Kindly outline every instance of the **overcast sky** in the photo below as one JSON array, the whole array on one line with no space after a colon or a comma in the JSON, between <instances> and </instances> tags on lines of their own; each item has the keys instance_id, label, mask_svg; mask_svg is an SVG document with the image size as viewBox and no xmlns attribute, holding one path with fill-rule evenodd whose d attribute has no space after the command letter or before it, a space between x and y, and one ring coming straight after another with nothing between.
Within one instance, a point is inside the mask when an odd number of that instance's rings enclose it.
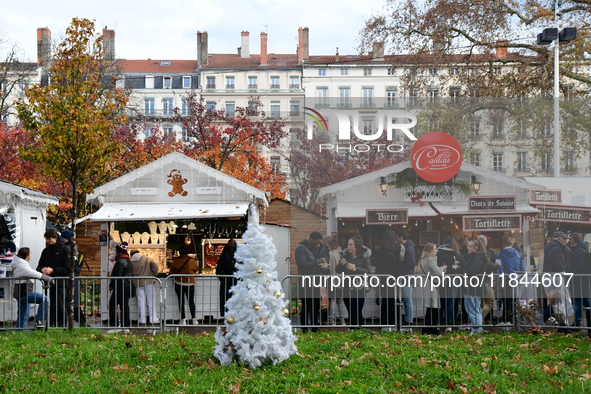
<instances>
[{"instance_id":1,"label":"overcast sky","mask_svg":"<svg viewBox=\"0 0 591 394\"><path fill-rule=\"evenodd\" d=\"M65 30L73 17L93 19L100 30L105 26L116 31L116 54L118 58L135 59L196 59L196 31L207 31L209 35L209 53L235 53L240 44L240 31L250 31L250 53L260 54L260 32L268 32L268 53L295 53L297 45L297 30L300 26L310 28L310 55L333 55L337 46L340 54L357 54L358 34L368 17L385 7L387 0L252 0L246 1L228 0L215 2L202 0L117 0L46 0L10 1L6 0L0 10L0 39L17 44L25 54L23 60L36 61L36 28L49 27L53 40L63 37Z\"/></svg>"}]
</instances>

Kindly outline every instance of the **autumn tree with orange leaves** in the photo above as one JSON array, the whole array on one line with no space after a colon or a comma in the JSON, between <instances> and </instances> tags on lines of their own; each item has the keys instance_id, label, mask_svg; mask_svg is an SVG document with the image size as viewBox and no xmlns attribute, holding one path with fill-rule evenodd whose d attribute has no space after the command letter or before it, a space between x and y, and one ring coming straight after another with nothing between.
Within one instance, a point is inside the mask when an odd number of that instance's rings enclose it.
<instances>
[{"instance_id":1,"label":"autumn tree with orange leaves","mask_svg":"<svg viewBox=\"0 0 591 394\"><path fill-rule=\"evenodd\" d=\"M95 33L94 22L87 19L74 18L66 31L66 38L59 44L49 72L51 76L51 84L47 86L34 85L26 90L26 100L20 100L17 106L20 118L24 126L32 135L34 143L28 146L23 146L21 152L24 158L41 164L45 176L65 183L71 190L72 247L76 248L76 221L78 217L78 202L84 199L85 194L93 190L104 176L109 164L121 148L110 136L112 130L127 120L124 111L128 98L126 93L115 86L117 74L114 61L103 58L103 36ZM74 254L72 252L69 300L73 300L74 280ZM71 302L68 302L69 328L74 328L74 316Z\"/></svg>"},{"instance_id":2,"label":"autumn tree with orange leaves","mask_svg":"<svg viewBox=\"0 0 591 394\"><path fill-rule=\"evenodd\" d=\"M249 97L249 107L237 107L234 114L228 114L223 110L217 110L207 106L203 98L199 99L193 91L187 98L188 109L186 114L176 107L174 121L181 125L186 131L186 136L184 150L185 154L213 168L269 193L275 197L282 197L286 194L283 189L284 177L274 172L271 163L261 153L260 148L276 149L280 148L281 140L287 135L283 129L284 125L280 120L267 118L258 97Z\"/></svg>"}]
</instances>

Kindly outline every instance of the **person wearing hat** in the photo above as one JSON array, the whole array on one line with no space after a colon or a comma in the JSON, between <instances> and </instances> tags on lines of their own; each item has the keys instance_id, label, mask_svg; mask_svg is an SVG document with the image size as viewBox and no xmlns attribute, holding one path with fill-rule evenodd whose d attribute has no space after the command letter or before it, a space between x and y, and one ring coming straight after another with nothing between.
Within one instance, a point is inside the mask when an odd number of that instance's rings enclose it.
<instances>
[{"instance_id":1,"label":"person wearing hat","mask_svg":"<svg viewBox=\"0 0 591 394\"><path fill-rule=\"evenodd\" d=\"M128 242L121 242L116 247L116 262L113 271L112 277L130 277L129 279L125 278L113 279L110 281L109 288L112 292L109 302L109 326L118 327L127 327L131 326L129 304L129 300L133 296L133 285L131 277L133 276L133 267L130 261L128 251ZM120 318L117 309L118 306L120 310Z\"/></svg>"},{"instance_id":2,"label":"person wearing hat","mask_svg":"<svg viewBox=\"0 0 591 394\"><path fill-rule=\"evenodd\" d=\"M75 321L78 322L81 327L87 327L88 325L85 315L81 310L80 305L80 280L75 278L74 287L74 297L73 301L74 317ZM74 276L78 277L80 275L82 264L83 258L82 254L76 251ZM71 248L71 242L73 235L72 231L66 228L61 234L64 244Z\"/></svg>"}]
</instances>

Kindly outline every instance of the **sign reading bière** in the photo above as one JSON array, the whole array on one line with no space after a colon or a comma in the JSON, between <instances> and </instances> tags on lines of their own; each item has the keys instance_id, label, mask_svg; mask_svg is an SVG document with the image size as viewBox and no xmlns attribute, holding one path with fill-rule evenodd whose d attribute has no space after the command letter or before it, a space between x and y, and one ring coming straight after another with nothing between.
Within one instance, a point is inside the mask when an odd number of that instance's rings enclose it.
<instances>
[{"instance_id":1,"label":"sign reading bi\u00e8re","mask_svg":"<svg viewBox=\"0 0 591 394\"><path fill-rule=\"evenodd\" d=\"M408 224L408 209L404 208L398 209L366 209L366 224L370 225L375 224Z\"/></svg>"},{"instance_id":2,"label":"sign reading bi\u00e8re","mask_svg":"<svg viewBox=\"0 0 591 394\"><path fill-rule=\"evenodd\" d=\"M463 231L498 231L521 230L521 215L483 215L481 216L463 216Z\"/></svg>"},{"instance_id":3,"label":"sign reading bi\u00e8re","mask_svg":"<svg viewBox=\"0 0 591 394\"><path fill-rule=\"evenodd\" d=\"M516 196L468 196L468 210L471 212L516 211Z\"/></svg>"}]
</instances>

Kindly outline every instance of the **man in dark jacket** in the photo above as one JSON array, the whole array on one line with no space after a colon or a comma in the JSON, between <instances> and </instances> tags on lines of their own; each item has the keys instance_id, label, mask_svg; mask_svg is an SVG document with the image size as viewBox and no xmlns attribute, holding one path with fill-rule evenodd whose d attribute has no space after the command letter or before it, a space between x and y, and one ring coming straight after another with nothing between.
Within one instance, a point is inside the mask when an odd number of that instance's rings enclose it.
<instances>
[{"instance_id":1,"label":"man in dark jacket","mask_svg":"<svg viewBox=\"0 0 591 394\"><path fill-rule=\"evenodd\" d=\"M567 268L567 262L570 262L570 248L566 246L569 236L561 231L557 231L552 236L553 240L544 247L544 264L543 269L545 273L559 273L566 272ZM552 314L556 313L550 303L543 309L543 318L544 322L548 320ZM559 328L558 332L567 333L573 332L565 328ZM551 295L550 291L555 290L551 288L545 288L547 295ZM563 320L560 324L566 324Z\"/></svg>"},{"instance_id":2,"label":"man in dark jacket","mask_svg":"<svg viewBox=\"0 0 591 394\"><path fill-rule=\"evenodd\" d=\"M572 281L572 296L574 300L574 307L575 317L574 326L581 326L583 317L583 308L585 308L588 327L591 323L590 309L591 305L589 295L591 287L590 282L591 277L583 276L591 273L591 265L590 267L591 254L589 251L589 245L583 241L581 233L576 232L571 235L571 261L570 270L575 276Z\"/></svg>"},{"instance_id":3,"label":"man in dark jacket","mask_svg":"<svg viewBox=\"0 0 591 394\"><path fill-rule=\"evenodd\" d=\"M405 247L405 254L403 264L406 269L405 275L412 275L414 272L414 267L417 263L415 255L415 244L409 237L409 233L403 229L397 232L398 241ZM412 290L412 286L408 285L401 288L402 298L404 306L404 311L405 311L403 323L405 325L411 325L413 322L413 313Z\"/></svg>"},{"instance_id":4,"label":"man in dark jacket","mask_svg":"<svg viewBox=\"0 0 591 394\"><path fill-rule=\"evenodd\" d=\"M227 301L231 296L230 291L229 293L230 288L237 284L237 279L233 275L237 270L236 266L235 253L237 249L237 244L234 239L230 239L224 248L216 266L216 275L220 275L223 277L218 277L220 284L219 292L220 312L220 317L224 317L225 313L225 306Z\"/></svg>"},{"instance_id":5,"label":"man in dark jacket","mask_svg":"<svg viewBox=\"0 0 591 394\"><path fill-rule=\"evenodd\" d=\"M295 257L299 275L310 275L310 276L328 273L328 264L325 259L319 259L318 256L323 237L319 232L312 232L307 240L302 240L295 251ZM321 301L320 298L320 288L316 286L309 286L307 281L302 278L298 278L299 286L298 286L301 303L300 324L304 326L316 326L319 322ZM312 328L312 332L318 331L318 327ZM305 333L307 328L302 328ZM310 278L313 283L313 277Z\"/></svg>"},{"instance_id":6,"label":"man in dark jacket","mask_svg":"<svg viewBox=\"0 0 591 394\"><path fill-rule=\"evenodd\" d=\"M52 277L68 277L70 274L70 248L64 244L62 239L55 229L50 229L45 232L44 237L46 241L46 248L42 251L37 268L37 271ZM69 279L53 280L49 288L50 308L50 312L49 321L51 326L67 326L68 317L67 306L67 296L69 293Z\"/></svg>"}]
</instances>

